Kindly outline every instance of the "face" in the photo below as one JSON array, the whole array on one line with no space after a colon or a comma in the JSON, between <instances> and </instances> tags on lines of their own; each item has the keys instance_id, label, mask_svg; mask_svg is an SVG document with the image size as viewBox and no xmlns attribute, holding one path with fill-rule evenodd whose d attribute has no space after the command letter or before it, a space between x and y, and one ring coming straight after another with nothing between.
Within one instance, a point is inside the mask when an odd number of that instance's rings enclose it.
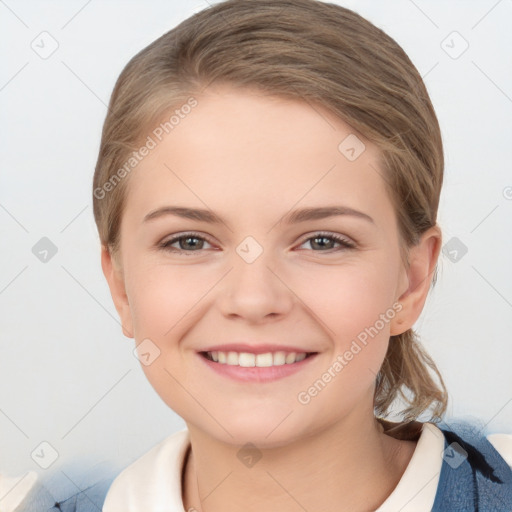
<instances>
[{"instance_id":1,"label":"face","mask_svg":"<svg viewBox=\"0 0 512 512\"><path fill-rule=\"evenodd\" d=\"M119 291L112 291L126 333L133 336L145 355L141 357L143 371L163 401L190 425L224 442L242 444L249 440L259 446L275 446L334 425L348 417L359 418L373 414L374 384L399 316L397 301L410 284L400 260L398 231L395 214L384 185L377 149L360 136L357 140L353 129L318 105L265 95L260 92L217 87L197 96L197 106L142 160L131 174L121 228L120 273L115 273ZM205 210L208 216L182 216L173 208ZM310 213L325 208L338 208L338 214ZM298 210L311 209L309 215L293 216Z\"/></svg>"}]
</instances>

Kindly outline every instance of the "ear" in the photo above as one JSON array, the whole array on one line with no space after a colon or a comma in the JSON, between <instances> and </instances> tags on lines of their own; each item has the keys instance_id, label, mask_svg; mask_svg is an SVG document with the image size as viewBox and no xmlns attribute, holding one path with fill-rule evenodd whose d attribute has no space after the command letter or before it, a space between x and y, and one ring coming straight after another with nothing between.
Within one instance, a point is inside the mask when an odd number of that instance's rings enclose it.
<instances>
[{"instance_id":1,"label":"ear","mask_svg":"<svg viewBox=\"0 0 512 512\"><path fill-rule=\"evenodd\" d=\"M418 244L409 249L409 268L402 268L401 285L401 296L396 300L402 304L402 308L391 321L391 335L399 335L412 327L419 317L423 309L431 284L441 248L442 238L441 229L436 225L425 231Z\"/></svg>"},{"instance_id":2,"label":"ear","mask_svg":"<svg viewBox=\"0 0 512 512\"><path fill-rule=\"evenodd\" d=\"M123 334L127 337L133 338L133 328L130 308L125 288L124 278L120 263L116 257L113 257L109 250L104 246L102 246L101 255L101 264L104 275L108 283L113 301L121 320Z\"/></svg>"}]
</instances>

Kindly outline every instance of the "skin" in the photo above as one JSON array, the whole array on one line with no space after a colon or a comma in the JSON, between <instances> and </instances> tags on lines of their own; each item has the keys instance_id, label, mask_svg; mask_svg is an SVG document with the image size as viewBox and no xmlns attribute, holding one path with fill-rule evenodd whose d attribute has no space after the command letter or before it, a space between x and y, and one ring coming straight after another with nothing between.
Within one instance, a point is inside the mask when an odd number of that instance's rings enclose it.
<instances>
[{"instance_id":1,"label":"skin","mask_svg":"<svg viewBox=\"0 0 512 512\"><path fill-rule=\"evenodd\" d=\"M384 359L390 337L413 327L423 308L441 245L441 232L437 226L430 228L410 251L410 267L404 268L399 253L399 239L395 213L384 187L377 148L361 137L367 147L356 160L350 161L337 149L341 141L355 130L318 105L270 96L254 90L215 86L196 96L199 104L131 173L126 204L122 219L120 252L115 258L103 248L101 264L126 335L138 343L147 338L159 348L160 356L142 370L163 401L187 422L192 446L184 471L183 508L206 512L321 510L325 512L375 510L394 490L413 454L416 442L399 441L383 433L373 414L374 381ZM319 353L313 361L291 376L269 383L239 383L214 373L203 362L195 351L216 344L247 340L297 345ZM304 406L296 396L317 381L365 327L370 326L398 300L403 307L321 392ZM346 215L290 225L278 221L293 208L345 205L372 216L374 223ZM223 217L225 224L212 224L168 215L143 223L144 215L167 204L208 209ZM254 238L264 250L250 265L235 250L248 235ZM207 240L177 241L171 247L189 252L180 254L158 247L158 243L192 230ZM236 454L248 441L255 445L262 458L250 468L241 463ZM357 245L348 250L329 238L323 248L315 236L319 231L342 236Z\"/></svg>"}]
</instances>

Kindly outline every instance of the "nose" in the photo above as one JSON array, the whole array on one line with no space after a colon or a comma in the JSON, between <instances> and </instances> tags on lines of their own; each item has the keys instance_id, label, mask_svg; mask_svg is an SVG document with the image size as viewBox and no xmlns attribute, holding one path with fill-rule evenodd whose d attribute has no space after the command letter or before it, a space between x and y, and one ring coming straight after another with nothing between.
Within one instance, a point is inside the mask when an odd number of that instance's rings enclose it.
<instances>
[{"instance_id":1,"label":"nose","mask_svg":"<svg viewBox=\"0 0 512 512\"><path fill-rule=\"evenodd\" d=\"M295 300L295 296L279 272L279 266L271 256L269 251L263 251L254 261L246 260L236 252L233 258L233 267L221 284L218 296L218 305L224 315L228 317L240 317L252 323L260 323L272 318L284 317L291 309Z\"/></svg>"}]
</instances>

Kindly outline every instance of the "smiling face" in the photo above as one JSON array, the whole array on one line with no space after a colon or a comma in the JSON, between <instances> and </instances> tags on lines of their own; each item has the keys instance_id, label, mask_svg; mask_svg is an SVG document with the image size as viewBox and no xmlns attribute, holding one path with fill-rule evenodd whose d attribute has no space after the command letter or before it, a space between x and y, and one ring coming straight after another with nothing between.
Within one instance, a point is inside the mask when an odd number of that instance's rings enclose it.
<instances>
[{"instance_id":1,"label":"smiling face","mask_svg":"<svg viewBox=\"0 0 512 512\"><path fill-rule=\"evenodd\" d=\"M120 264L124 274L114 272L108 280L127 335L134 337L156 359L141 368L163 401L190 424L226 443L245 443L247 439L264 447L303 437L351 416L356 421L373 416L373 387L397 319L392 308L409 284L400 258L398 229L394 209L386 192L376 148L366 141L359 147L352 128L317 105L224 87L197 96L198 105L159 143L131 174L121 226ZM204 353L220 349L248 353L238 360L236 355L227 356L230 362L250 364L259 359L253 353L271 353L280 366L269 368L221 368L221 363L207 360ZM339 208L340 215L292 215L299 209ZM282 364L283 356L290 352L315 354L297 363ZM173 208L206 210L201 216L172 214ZM326 384L316 393L307 391L320 380ZM271 356L260 356L259 363L270 364ZM108 274L108 256L104 253L104 268ZM367 344L360 342L366 329Z\"/></svg>"}]
</instances>

